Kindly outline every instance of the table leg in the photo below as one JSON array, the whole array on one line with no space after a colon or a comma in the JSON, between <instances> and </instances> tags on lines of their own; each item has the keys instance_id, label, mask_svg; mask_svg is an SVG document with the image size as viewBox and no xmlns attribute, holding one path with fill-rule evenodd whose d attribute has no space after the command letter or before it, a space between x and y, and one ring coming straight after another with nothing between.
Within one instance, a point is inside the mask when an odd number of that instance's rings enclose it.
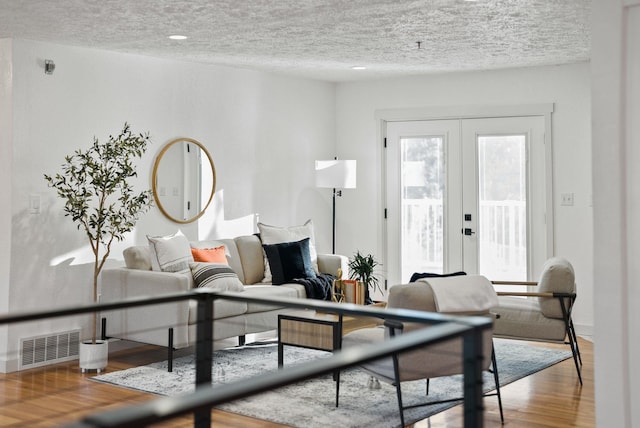
<instances>
[{"instance_id":1,"label":"table leg","mask_svg":"<svg viewBox=\"0 0 640 428\"><path fill-rule=\"evenodd\" d=\"M340 350L342 346L343 316L344 315L340 314L338 323L337 327L334 331L334 349ZM339 403L340 376L340 370L337 370L334 374L334 379L336 383L336 408L338 407Z\"/></svg>"},{"instance_id":2,"label":"table leg","mask_svg":"<svg viewBox=\"0 0 640 428\"><path fill-rule=\"evenodd\" d=\"M338 323L333 325L333 352L341 349L342 341L342 331L343 315L339 313L339 318ZM339 377L340 371L336 370L333 375L333 380L339 383Z\"/></svg>"},{"instance_id":3,"label":"table leg","mask_svg":"<svg viewBox=\"0 0 640 428\"><path fill-rule=\"evenodd\" d=\"M340 380L340 371L337 371L336 380L336 400L335 398L336 405L335 403L336 408L338 407L339 403L339 398Z\"/></svg>"},{"instance_id":4,"label":"table leg","mask_svg":"<svg viewBox=\"0 0 640 428\"><path fill-rule=\"evenodd\" d=\"M277 349L278 355L278 368L284 367L283 366L283 347L281 333L281 317L279 314L278 319L278 345Z\"/></svg>"}]
</instances>

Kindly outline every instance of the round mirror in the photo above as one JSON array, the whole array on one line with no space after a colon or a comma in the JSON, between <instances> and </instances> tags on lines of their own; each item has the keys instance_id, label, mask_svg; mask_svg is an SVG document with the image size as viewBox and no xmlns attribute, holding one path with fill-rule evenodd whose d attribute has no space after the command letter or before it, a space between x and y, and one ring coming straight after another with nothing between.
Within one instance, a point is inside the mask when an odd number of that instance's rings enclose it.
<instances>
[{"instance_id":1,"label":"round mirror","mask_svg":"<svg viewBox=\"0 0 640 428\"><path fill-rule=\"evenodd\" d=\"M216 184L216 177L214 163L209 153L201 143L189 138L180 138L170 142L163 147L155 160L152 179L152 191L158 207L163 214L172 221L179 223L190 223L202 216L213 198Z\"/></svg>"}]
</instances>

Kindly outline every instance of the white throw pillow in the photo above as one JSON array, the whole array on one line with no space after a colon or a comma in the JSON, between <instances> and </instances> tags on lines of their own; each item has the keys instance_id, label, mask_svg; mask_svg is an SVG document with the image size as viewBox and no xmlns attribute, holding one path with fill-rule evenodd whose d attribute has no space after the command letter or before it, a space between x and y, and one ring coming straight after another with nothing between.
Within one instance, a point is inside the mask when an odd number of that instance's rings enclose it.
<instances>
[{"instance_id":1,"label":"white throw pillow","mask_svg":"<svg viewBox=\"0 0 640 428\"><path fill-rule=\"evenodd\" d=\"M193 259L190 246L186 238L179 229L175 234L166 236L151 236L147 235L151 256L152 269L156 271L184 273L189 273L189 263L193 262Z\"/></svg>"},{"instance_id":2,"label":"white throw pillow","mask_svg":"<svg viewBox=\"0 0 640 428\"><path fill-rule=\"evenodd\" d=\"M237 275L228 265L224 264L199 262L189 264L194 280L195 288L209 288L218 291L244 291L244 287Z\"/></svg>"},{"instance_id":3,"label":"white throw pillow","mask_svg":"<svg viewBox=\"0 0 640 428\"><path fill-rule=\"evenodd\" d=\"M145 270L152 270L151 256L149 246L133 246L125 249L123 252L124 259L126 267L130 269Z\"/></svg>"},{"instance_id":4,"label":"white throw pillow","mask_svg":"<svg viewBox=\"0 0 640 428\"><path fill-rule=\"evenodd\" d=\"M257 225L260 233L260 238L263 244L269 245L300 241L306 238L310 238L309 245L309 249L312 265L315 272L318 273L317 256L315 245L314 229L312 220L310 219L301 225L286 227L280 227L268 225L259 222ZM265 272L263 282L272 283L272 276L268 260L263 249Z\"/></svg>"}]
</instances>

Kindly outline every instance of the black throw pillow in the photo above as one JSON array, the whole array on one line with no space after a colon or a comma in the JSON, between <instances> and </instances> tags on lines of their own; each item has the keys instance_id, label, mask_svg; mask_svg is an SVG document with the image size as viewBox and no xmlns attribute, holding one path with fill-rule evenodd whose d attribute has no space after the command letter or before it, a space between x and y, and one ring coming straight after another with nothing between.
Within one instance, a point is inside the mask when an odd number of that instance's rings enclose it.
<instances>
[{"instance_id":1,"label":"black throw pillow","mask_svg":"<svg viewBox=\"0 0 640 428\"><path fill-rule=\"evenodd\" d=\"M457 276L466 275L466 272L462 271L458 271L458 272L449 273L445 274L427 273L414 273L411 277L410 281L408 282L415 282L420 279L423 278L442 277L446 277Z\"/></svg>"},{"instance_id":2,"label":"black throw pillow","mask_svg":"<svg viewBox=\"0 0 640 428\"><path fill-rule=\"evenodd\" d=\"M299 241L276 244L263 244L264 249L269 263L272 275L272 285L278 285L285 284L296 278L316 278L312 265L309 247L310 237Z\"/></svg>"}]
</instances>

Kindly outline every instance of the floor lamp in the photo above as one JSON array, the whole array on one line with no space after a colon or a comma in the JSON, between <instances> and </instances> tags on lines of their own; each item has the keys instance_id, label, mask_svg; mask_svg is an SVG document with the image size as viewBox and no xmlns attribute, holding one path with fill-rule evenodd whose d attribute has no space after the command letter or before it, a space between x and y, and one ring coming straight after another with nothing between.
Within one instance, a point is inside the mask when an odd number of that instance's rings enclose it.
<instances>
[{"instance_id":1,"label":"floor lamp","mask_svg":"<svg viewBox=\"0 0 640 428\"><path fill-rule=\"evenodd\" d=\"M323 188L333 188L333 207L332 220L333 224L332 235L332 253L335 254L336 232L336 196L342 196L342 189L356 188L356 160L318 160L315 162L316 180L316 187Z\"/></svg>"}]
</instances>

